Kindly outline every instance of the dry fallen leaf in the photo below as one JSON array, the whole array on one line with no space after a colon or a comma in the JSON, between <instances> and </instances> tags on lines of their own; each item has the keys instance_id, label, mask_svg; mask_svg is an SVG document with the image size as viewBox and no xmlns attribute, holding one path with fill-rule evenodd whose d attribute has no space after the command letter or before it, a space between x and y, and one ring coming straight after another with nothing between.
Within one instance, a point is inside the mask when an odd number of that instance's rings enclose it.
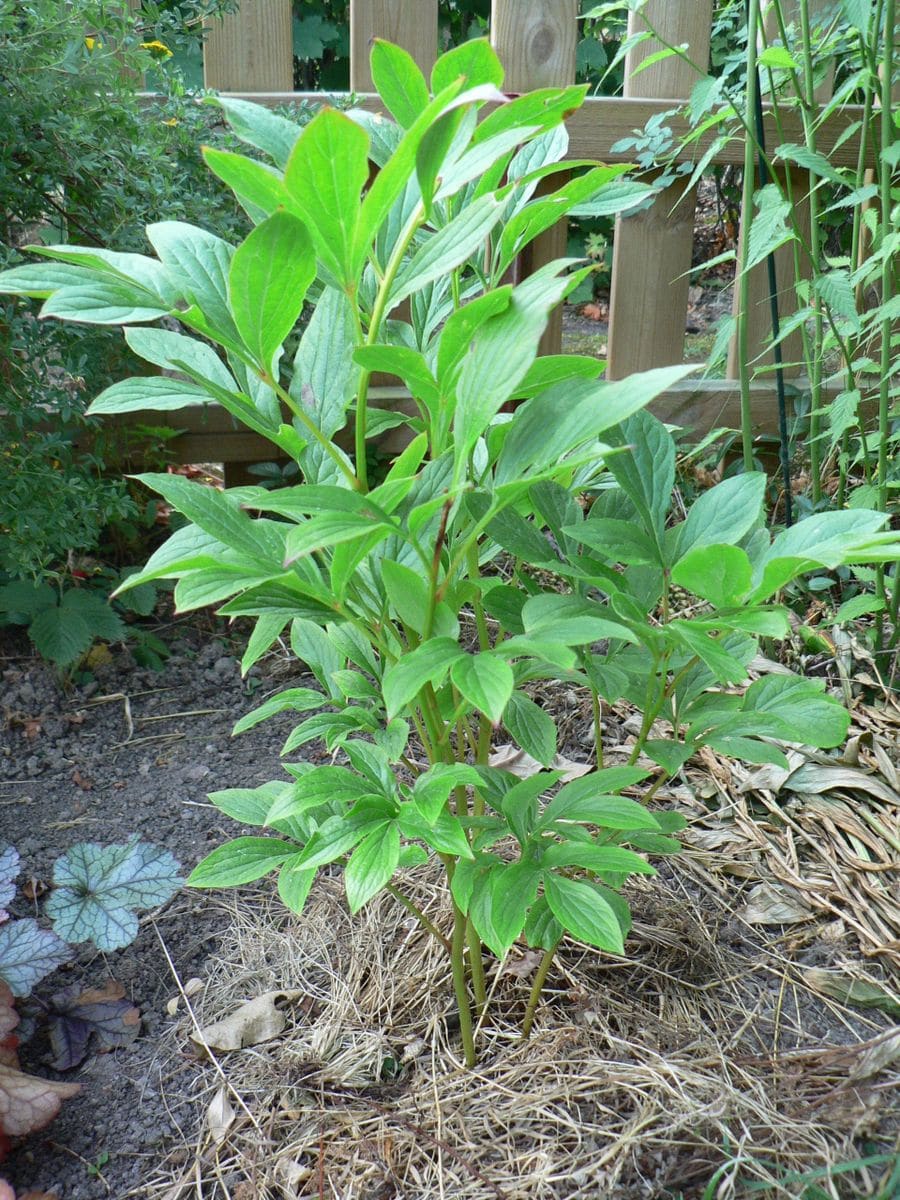
<instances>
[{"instance_id":1,"label":"dry fallen leaf","mask_svg":"<svg viewBox=\"0 0 900 1200\"><path fill-rule=\"evenodd\" d=\"M76 1083L61 1083L32 1076L5 1064L0 1064L0 1127L10 1137L20 1137L44 1128L54 1119L60 1108L62 1100L75 1095L81 1090L81 1085Z\"/></svg>"},{"instance_id":2,"label":"dry fallen leaf","mask_svg":"<svg viewBox=\"0 0 900 1200\"><path fill-rule=\"evenodd\" d=\"M843 972L818 968L808 968L803 971L804 982L813 989L842 1002L865 1008L878 1008L894 1017L900 1017L900 999L897 995L869 980L853 976Z\"/></svg>"},{"instance_id":3,"label":"dry fallen leaf","mask_svg":"<svg viewBox=\"0 0 900 1200\"><path fill-rule=\"evenodd\" d=\"M788 891L764 882L755 886L748 895L747 902L738 915L750 925L789 924L809 920L811 916L810 910L798 899Z\"/></svg>"},{"instance_id":4,"label":"dry fallen leaf","mask_svg":"<svg viewBox=\"0 0 900 1200\"><path fill-rule=\"evenodd\" d=\"M210 1049L225 1052L235 1050L269 1041L280 1035L286 1024L285 1014L276 1006L279 1000L293 1001L300 998L303 993L298 990L268 992L242 1005L227 1017L202 1029L199 1034L192 1034L191 1039L200 1050Z\"/></svg>"},{"instance_id":5,"label":"dry fallen leaf","mask_svg":"<svg viewBox=\"0 0 900 1200\"><path fill-rule=\"evenodd\" d=\"M227 1088L222 1086L216 1093L207 1110L206 1121L209 1131L214 1143L218 1144L223 1141L235 1119L235 1111L229 1100Z\"/></svg>"},{"instance_id":6,"label":"dry fallen leaf","mask_svg":"<svg viewBox=\"0 0 900 1200\"><path fill-rule=\"evenodd\" d=\"M520 779L527 779L545 769L562 772L562 782L569 782L589 773L592 769L591 764L576 762L557 754L547 768L522 750L512 744L505 744L498 747L490 757L489 766L506 771Z\"/></svg>"},{"instance_id":7,"label":"dry fallen leaf","mask_svg":"<svg viewBox=\"0 0 900 1200\"><path fill-rule=\"evenodd\" d=\"M900 1055L900 1026L896 1026L882 1035L861 1046L857 1061L849 1075L850 1081L856 1081L874 1076L895 1062Z\"/></svg>"}]
</instances>

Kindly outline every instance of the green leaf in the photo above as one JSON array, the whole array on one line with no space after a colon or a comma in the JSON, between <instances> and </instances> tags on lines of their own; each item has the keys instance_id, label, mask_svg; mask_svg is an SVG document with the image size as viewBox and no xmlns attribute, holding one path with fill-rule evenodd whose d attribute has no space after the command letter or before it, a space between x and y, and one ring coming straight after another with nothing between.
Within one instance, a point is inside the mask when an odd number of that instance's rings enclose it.
<instances>
[{"instance_id":1,"label":"green leaf","mask_svg":"<svg viewBox=\"0 0 900 1200\"><path fill-rule=\"evenodd\" d=\"M91 941L101 952L120 949L134 940L138 931L137 911L156 907L168 901L181 886L178 863L168 852L148 843L133 839L125 845L100 846L87 843L78 844L56 861L53 873L54 889L46 903L45 910L59 936L69 943Z\"/></svg>"},{"instance_id":2,"label":"green leaf","mask_svg":"<svg viewBox=\"0 0 900 1200\"><path fill-rule=\"evenodd\" d=\"M306 223L313 238L318 256L339 283L346 288L355 287L365 256L354 245L360 210L360 196L369 176L369 139L367 133L349 117L326 106L308 124L295 144L285 170L284 183L298 214Z\"/></svg>"},{"instance_id":3,"label":"green leaf","mask_svg":"<svg viewBox=\"0 0 900 1200\"><path fill-rule=\"evenodd\" d=\"M791 143L783 143L776 148L775 153L776 159L794 163L808 171L841 187L845 186L846 181L830 162L826 156L805 146Z\"/></svg>"},{"instance_id":4,"label":"green leaf","mask_svg":"<svg viewBox=\"0 0 900 1200\"><path fill-rule=\"evenodd\" d=\"M514 691L510 697L503 714L503 724L520 748L545 767L549 767L557 753L557 729L552 717L521 691Z\"/></svg>"},{"instance_id":5,"label":"green leaf","mask_svg":"<svg viewBox=\"0 0 900 1200\"><path fill-rule=\"evenodd\" d=\"M370 65L374 86L391 114L402 128L409 128L426 108L429 100L428 86L423 75L412 56L400 46L376 37L371 44Z\"/></svg>"},{"instance_id":6,"label":"green leaf","mask_svg":"<svg viewBox=\"0 0 900 1200\"><path fill-rule=\"evenodd\" d=\"M420 573L402 564L386 558L381 564L382 576L388 598L398 618L407 626L421 635L426 627L429 604L429 591L427 583Z\"/></svg>"},{"instance_id":7,"label":"green leaf","mask_svg":"<svg viewBox=\"0 0 900 1200\"><path fill-rule=\"evenodd\" d=\"M495 950L502 959L524 929L528 912L535 900L542 873L531 863L517 862L512 864L499 864L492 869L489 876L489 900L490 922L498 944Z\"/></svg>"},{"instance_id":8,"label":"green leaf","mask_svg":"<svg viewBox=\"0 0 900 1200\"><path fill-rule=\"evenodd\" d=\"M513 690L515 681L512 669L507 662L489 653L479 653L474 655L464 654L456 658L451 667L451 679L463 696L480 712L486 715L495 725L499 723Z\"/></svg>"},{"instance_id":9,"label":"green leaf","mask_svg":"<svg viewBox=\"0 0 900 1200\"><path fill-rule=\"evenodd\" d=\"M209 394L193 383L167 377L153 376L149 377L135 377L112 384L94 399L88 409L87 415L103 415L128 412L147 412L149 421L151 411L169 411L211 403Z\"/></svg>"},{"instance_id":10,"label":"green leaf","mask_svg":"<svg viewBox=\"0 0 900 1200\"><path fill-rule=\"evenodd\" d=\"M484 245L490 233L503 216L504 206L491 193L462 208L461 212L437 232L429 236L398 275L390 294L390 306L394 307L414 292L420 291L436 279L447 275Z\"/></svg>"},{"instance_id":11,"label":"green leaf","mask_svg":"<svg viewBox=\"0 0 900 1200\"><path fill-rule=\"evenodd\" d=\"M91 324L106 324L115 325L154 320L169 314L172 308L144 289L111 275L108 279L87 275L83 281L55 292L45 302L41 310L41 316Z\"/></svg>"},{"instance_id":12,"label":"green leaf","mask_svg":"<svg viewBox=\"0 0 900 1200\"><path fill-rule=\"evenodd\" d=\"M297 844L266 837L239 837L217 848L204 858L193 870L187 880L188 886L203 888L221 888L235 886L254 881L266 875L297 853Z\"/></svg>"},{"instance_id":13,"label":"green leaf","mask_svg":"<svg viewBox=\"0 0 900 1200\"><path fill-rule=\"evenodd\" d=\"M690 508L686 521L679 527L678 556L697 546L736 544L758 523L761 517L767 479L764 473L745 473L723 481L702 494Z\"/></svg>"},{"instance_id":14,"label":"green leaf","mask_svg":"<svg viewBox=\"0 0 900 1200\"><path fill-rule=\"evenodd\" d=\"M677 619L670 622L667 628L668 635L677 641L690 655L695 655L712 671L718 682L725 684L736 684L741 683L748 677L745 663L731 654L720 644L720 639L714 635L718 632L707 623Z\"/></svg>"},{"instance_id":15,"label":"green leaf","mask_svg":"<svg viewBox=\"0 0 900 1200\"><path fill-rule=\"evenodd\" d=\"M758 56L758 62L760 66L772 69L799 70L801 66L784 46L772 45L764 48Z\"/></svg>"},{"instance_id":16,"label":"green leaf","mask_svg":"<svg viewBox=\"0 0 900 1200\"><path fill-rule=\"evenodd\" d=\"M614 638L636 643L637 638L628 627L600 615L604 610L598 605L577 596L552 593L542 593L529 599L522 609L522 617L526 634L536 639L543 638L566 645L586 645L602 639Z\"/></svg>"},{"instance_id":17,"label":"green leaf","mask_svg":"<svg viewBox=\"0 0 900 1200\"><path fill-rule=\"evenodd\" d=\"M672 581L717 607L726 607L738 604L752 587L752 567L746 552L733 545L713 545L698 545L680 559L672 570Z\"/></svg>"},{"instance_id":18,"label":"green leaf","mask_svg":"<svg viewBox=\"0 0 900 1200\"><path fill-rule=\"evenodd\" d=\"M150 329L139 327L125 329L125 340L133 352L151 363L170 371L181 370L180 363L190 367L195 372L211 379L222 388L233 391L237 390L237 383L229 370L214 349L205 342L165 329Z\"/></svg>"},{"instance_id":19,"label":"green leaf","mask_svg":"<svg viewBox=\"0 0 900 1200\"><path fill-rule=\"evenodd\" d=\"M272 716L284 711L296 711L300 712L321 707L328 702L328 698L321 693L309 688L292 688L277 694L252 711L246 714L236 722L232 730L233 737L256 725Z\"/></svg>"},{"instance_id":20,"label":"green leaf","mask_svg":"<svg viewBox=\"0 0 900 1200\"><path fill-rule=\"evenodd\" d=\"M170 505L207 533L222 543L246 556L252 566L259 565L280 573L284 554L283 530L279 532L269 523L252 519L241 509L239 501L232 496L202 484L189 481L175 474L147 474L134 476L151 489L159 492Z\"/></svg>"},{"instance_id":21,"label":"green leaf","mask_svg":"<svg viewBox=\"0 0 900 1200\"><path fill-rule=\"evenodd\" d=\"M610 905L590 884L565 878L561 876L548 874L544 880L545 895L550 909L565 930L579 940L615 954L624 954L624 945L622 931L615 913Z\"/></svg>"},{"instance_id":22,"label":"green leaf","mask_svg":"<svg viewBox=\"0 0 900 1200\"><path fill-rule=\"evenodd\" d=\"M338 512L324 512L291 529L288 533L285 545L285 564L289 565L316 551L320 551L343 543L361 541L372 535L381 541L396 530L390 522L375 515L369 516Z\"/></svg>"},{"instance_id":23,"label":"green leaf","mask_svg":"<svg viewBox=\"0 0 900 1200\"><path fill-rule=\"evenodd\" d=\"M644 531L632 522L611 518L591 517L577 525L564 527L563 532L579 542L592 548L611 561L626 564L651 564L659 561L656 547Z\"/></svg>"},{"instance_id":24,"label":"green leaf","mask_svg":"<svg viewBox=\"0 0 900 1200\"><path fill-rule=\"evenodd\" d=\"M658 830L659 826L657 820L643 805L626 797L604 794L602 772L597 772L583 777L563 786L543 812L538 827L544 830L557 821L568 821L593 824L603 828L637 830L641 829Z\"/></svg>"},{"instance_id":25,"label":"green leaf","mask_svg":"<svg viewBox=\"0 0 900 1200\"><path fill-rule=\"evenodd\" d=\"M437 59L431 73L431 91L436 94L462 77L468 88L488 84L500 89L504 79L504 70L501 62L486 38L468 40Z\"/></svg>"},{"instance_id":26,"label":"green leaf","mask_svg":"<svg viewBox=\"0 0 900 1200\"><path fill-rule=\"evenodd\" d=\"M302 310L306 292L316 273L316 264L311 242L303 223L286 212L277 212L255 228L234 253L229 276L229 302L235 325L244 343L268 375L275 374L275 355L294 326Z\"/></svg>"},{"instance_id":27,"label":"green leaf","mask_svg":"<svg viewBox=\"0 0 900 1200\"><path fill-rule=\"evenodd\" d=\"M481 783L481 778L475 767L469 765L437 763L418 776L412 789L412 799L425 820L431 825L435 822L446 804L451 791L458 787L473 786L478 787Z\"/></svg>"},{"instance_id":28,"label":"green leaf","mask_svg":"<svg viewBox=\"0 0 900 1200\"><path fill-rule=\"evenodd\" d=\"M382 684L382 688L388 719L399 714L417 695L427 683L436 687L445 677L455 659L459 658L463 653L458 644L450 638L434 638L425 642L386 669Z\"/></svg>"},{"instance_id":29,"label":"green leaf","mask_svg":"<svg viewBox=\"0 0 900 1200\"><path fill-rule=\"evenodd\" d=\"M795 239L795 235L788 223L790 218L791 206L790 202L782 196L777 184L769 184L756 193L755 200L756 209L749 227L748 259L745 267L746 271L758 264L781 246Z\"/></svg>"},{"instance_id":30,"label":"green leaf","mask_svg":"<svg viewBox=\"0 0 900 1200\"><path fill-rule=\"evenodd\" d=\"M317 872L315 869L306 869L299 865L300 854L284 860L278 875L278 890L279 896L284 904L295 913L302 914L304 907Z\"/></svg>"},{"instance_id":31,"label":"green leaf","mask_svg":"<svg viewBox=\"0 0 900 1200\"><path fill-rule=\"evenodd\" d=\"M429 822L413 802L401 804L398 820L401 831L405 837L422 841L439 853L469 859L473 857L464 829L457 817L445 809L441 811L435 821Z\"/></svg>"},{"instance_id":32,"label":"green leaf","mask_svg":"<svg viewBox=\"0 0 900 1200\"><path fill-rule=\"evenodd\" d=\"M212 102L219 105L223 110L230 126L238 138L268 154L279 168L284 169L294 145L301 132L301 127L261 105L237 98L219 95L210 98Z\"/></svg>"},{"instance_id":33,"label":"green leaf","mask_svg":"<svg viewBox=\"0 0 900 1200\"><path fill-rule=\"evenodd\" d=\"M639 855L628 849L616 846L605 846L572 842L551 844L544 852L541 859L542 865L548 867L577 867L596 872L632 873L653 875L657 873L655 868Z\"/></svg>"},{"instance_id":34,"label":"green leaf","mask_svg":"<svg viewBox=\"0 0 900 1200\"><path fill-rule=\"evenodd\" d=\"M39 261L26 264L0 272L0 293L45 299L60 289L70 286L79 286L90 275L94 278L103 280L103 273L95 271L90 272L88 268L68 263Z\"/></svg>"},{"instance_id":35,"label":"green leaf","mask_svg":"<svg viewBox=\"0 0 900 1200\"><path fill-rule=\"evenodd\" d=\"M147 226L147 237L171 275L179 280L186 299L201 311L212 329L228 339L235 339L237 335L228 306L227 283L233 249L227 242L207 231L183 222L167 221Z\"/></svg>"},{"instance_id":36,"label":"green leaf","mask_svg":"<svg viewBox=\"0 0 900 1200\"><path fill-rule=\"evenodd\" d=\"M357 330L352 307L347 296L336 288L325 288L298 346L294 361L290 393L325 436L330 437L345 424L347 409L352 399L359 374L351 357L357 341Z\"/></svg>"},{"instance_id":37,"label":"green leaf","mask_svg":"<svg viewBox=\"0 0 900 1200\"><path fill-rule=\"evenodd\" d=\"M281 174L273 168L244 155L207 146L202 149L203 157L209 169L231 189L239 202L254 222L264 219L281 208L289 206L289 198Z\"/></svg>"},{"instance_id":38,"label":"green leaf","mask_svg":"<svg viewBox=\"0 0 900 1200\"><path fill-rule=\"evenodd\" d=\"M347 898L351 913L355 913L390 881L397 867L400 853L400 832L396 823L390 823L374 830L356 847L344 871L344 879Z\"/></svg>"},{"instance_id":39,"label":"green leaf","mask_svg":"<svg viewBox=\"0 0 900 1200\"><path fill-rule=\"evenodd\" d=\"M624 421L696 368L687 363L675 367L659 368L613 382L578 380L556 386L529 401L518 410L498 461L496 477L500 484L524 473L536 473L555 463L608 429ZM611 458L608 465L613 471L615 459Z\"/></svg>"},{"instance_id":40,"label":"green leaf","mask_svg":"<svg viewBox=\"0 0 900 1200\"><path fill-rule=\"evenodd\" d=\"M663 424L649 412L637 412L607 437L615 446L629 447L628 452L614 455L607 460L607 467L636 509L644 530L654 538L659 549L659 558L663 557L662 537L675 477L675 441Z\"/></svg>"},{"instance_id":41,"label":"green leaf","mask_svg":"<svg viewBox=\"0 0 900 1200\"><path fill-rule=\"evenodd\" d=\"M829 748L840 745L846 737L850 722L849 714L838 700L825 694L825 681L804 679L791 675L772 675L762 676L750 685L744 698L743 709L748 712L770 713L778 717L787 727L789 740L816 747Z\"/></svg>"},{"instance_id":42,"label":"green leaf","mask_svg":"<svg viewBox=\"0 0 900 1200\"><path fill-rule=\"evenodd\" d=\"M515 784L506 792L501 802L501 809L518 841L524 847L530 836L538 817L538 798L550 786L558 780L560 772L540 772Z\"/></svg>"},{"instance_id":43,"label":"green leaf","mask_svg":"<svg viewBox=\"0 0 900 1200\"><path fill-rule=\"evenodd\" d=\"M57 593L49 584L43 583L37 585L27 580L18 580L0 587L0 613L18 613L31 617L46 609L55 608L58 601Z\"/></svg>"},{"instance_id":44,"label":"green leaf","mask_svg":"<svg viewBox=\"0 0 900 1200\"><path fill-rule=\"evenodd\" d=\"M312 770L304 773L293 785L278 796L266 816L266 825L300 815L309 809L334 802L351 805L371 797L376 793L376 788L371 781L343 766L329 765L318 765Z\"/></svg>"}]
</instances>

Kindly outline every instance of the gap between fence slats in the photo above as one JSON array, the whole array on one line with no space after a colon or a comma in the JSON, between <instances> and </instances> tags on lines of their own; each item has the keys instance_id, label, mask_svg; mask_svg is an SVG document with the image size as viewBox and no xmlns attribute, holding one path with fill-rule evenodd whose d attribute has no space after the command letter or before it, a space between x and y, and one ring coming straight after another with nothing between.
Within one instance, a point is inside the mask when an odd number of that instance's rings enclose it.
<instances>
[{"instance_id":1,"label":"gap between fence slats","mask_svg":"<svg viewBox=\"0 0 900 1200\"><path fill-rule=\"evenodd\" d=\"M694 232L696 191L685 192L683 180L664 188L650 209L616 221L611 291L608 371L610 378L620 378L633 372L682 362ZM629 19L629 36L651 29L658 35L639 43L627 53L625 66L626 97L673 99L688 96L698 77L707 72L713 0L651 0L640 14L632 13ZM654 63L636 74L642 64L665 45L686 46L690 62L675 54Z\"/></svg>"}]
</instances>

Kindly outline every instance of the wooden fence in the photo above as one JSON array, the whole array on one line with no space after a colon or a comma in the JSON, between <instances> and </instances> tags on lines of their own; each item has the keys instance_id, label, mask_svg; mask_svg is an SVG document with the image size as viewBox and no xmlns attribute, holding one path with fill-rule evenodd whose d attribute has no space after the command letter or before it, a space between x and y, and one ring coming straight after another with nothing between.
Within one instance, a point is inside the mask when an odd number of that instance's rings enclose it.
<instances>
[{"instance_id":1,"label":"wooden fence","mask_svg":"<svg viewBox=\"0 0 900 1200\"><path fill-rule=\"evenodd\" d=\"M650 209L617 222L613 256L608 354L610 378L683 360L696 198L677 184L665 189ZM628 54L624 98L590 98L568 123L570 158L629 161L614 145L643 127L653 114L668 113L687 98L699 71L707 70L714 0L649 0L641 17L631 15L632 32L648 21L668 43L687 47L686 57L666 57L634 75L635 68L660 47L654 39L642 42ZM322 94L293 92L292 0L241 0L238 12L209 22L204 50L205 86L270 106L327 99ZM575 82L579 0L492 0L490 38L506 70L505 88L512 93ZM369 71L369 50L373 37L383 37L404 46L427 74L438 53L438 0L350 0L350 86L364 108L380 109ZM178 413L178 425L186 431L171 447L181 461L225 461L232 481L241 478L241 465L272 458L272 447L258 436L235 428L229 415L211 408ZM688 381L664 395L654 408L665 419L696 431L739 424L738 365L733 351L726 381ZM856 165L860 143L852 128L861 111L846 107L819 126L819 148L837 165ZM765 361L764 343L769 326L765 269L759 268L751 281L750 360ZM522 268L527 272L566 252L566 228L564 223L538 238ZM774 381L753 384L754 417L759 433L774 434L777 427ZM769 153L781 142L804 142L799 113L782 110L777 128L771 111L764 116ZM794 308L790 249L779 258L783 311ZM715 154L712 164L742 164L744 140L735 136ZM681 159L699 159L711 145L713 132L680 151ZM544 338L543 352L554 352L560 345L561 317L558 313ZM689 130L683 115L672 115L666 120L676 139ZM802 198L809 189L802 172L795 172L794 195ZM784 356L789 363L796 357L788 347ZM813 9L828 0L813 0Z\"/></svg>"}]
</instances>

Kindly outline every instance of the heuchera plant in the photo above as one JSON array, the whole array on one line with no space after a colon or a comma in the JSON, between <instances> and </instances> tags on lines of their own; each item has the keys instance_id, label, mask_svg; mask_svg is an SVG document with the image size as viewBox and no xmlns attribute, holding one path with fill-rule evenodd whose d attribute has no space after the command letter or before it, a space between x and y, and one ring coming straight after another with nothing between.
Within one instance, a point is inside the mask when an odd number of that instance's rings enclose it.
<instances>
[{"instance_id":1,"label":"heuchera plant","mask_svg":"<svg viewBox=\"0 0 900 1200\"><path fill-rule=\"evenodd\" d=\"M760 487L747 522L718 527L737 581L718 583L703 500L679 530L665 530L671 453L656 425L626 422L690 369L679 365L608 384L596 359L536 353L548 316L586 274L576 260L557 260L520 282L508 282L520 251L568 212L614 213L647 199L650 189L620 177L624 169L568 161L564 118L583 101L584 88L549 89L506 100L502 67L487 43L473 40L439 59L429 85L406 52L380 41L372 49L372 76L391 119L324 109L303 129L245 101L220 100L236 134L271 158L271 167L235 153L207 150L206 162L244 204L256 227L237 248L199 228L172 221L148 227L155 258L77 247L35 248L51 262L4 273L0 287L46 298L43 315L125 325L130 348L167 373L114 384L94 402L95 414L216 402L298 464L303 483L275 492L251 486L219 492L173 475L141 476L188 520L125 586L174 576L179 610L217 604L223 615L256 618L243 663L246 670L285 633L322 688L283 691L238 723L236 733L277 712L307 713L289 736L285 755L319 738L344 763L288 763L288 779L212 795L222 812L276 836L240 837L211 853L189 877L196 887L230 887L277 871L279 895L299 913L320 868L340 864L352 912L385 889L412 910L449 951L466 1061L475 1062L474 1019L486 1006L484 947L502 958L519 937L544 951L524 1023L527 1033L554 951L565 934L621 955L630 917L619 889L630 875L655 870L639 852L674 852L681 819L620 795L649 776L635 761L642 747L668 766L710 729L688 707L715 687L719 725L736 703L718 684L744 675L749 634L783 632L785 620L766 609L740 623L743 602L779 588L791 572L769 571L759 529ZM631 764L597 769L560 787L553 718L530 697L527 685L548 680L586 686L595 694L639 695L649 723ZM435 857L443 864L452 897L453 931L445 936L404 894L399 870ZM715 621L657 621L656 610L675 573L718 611ZM489 764L493 731L500 726L545 769L524 780ZM400 425L408 439L382 479L370 479L366 453L373 438ZM412 397L411 413L379 409L369 391L374 371L400 376ZM652 721L671 708L680 746L668 759L647 738ZM807 688L807 703L828 714L822 744L835 744L847 724L830 700ZM307 302L314 306L291 363L283 352ZM574 497L601 491L586 520ZM563 594L545 582L547 567L572 586ZM885 539L866 516L866 548ZM783 737L794 726L772 724L755 733Z\"/></svg>"}]
</instances>

